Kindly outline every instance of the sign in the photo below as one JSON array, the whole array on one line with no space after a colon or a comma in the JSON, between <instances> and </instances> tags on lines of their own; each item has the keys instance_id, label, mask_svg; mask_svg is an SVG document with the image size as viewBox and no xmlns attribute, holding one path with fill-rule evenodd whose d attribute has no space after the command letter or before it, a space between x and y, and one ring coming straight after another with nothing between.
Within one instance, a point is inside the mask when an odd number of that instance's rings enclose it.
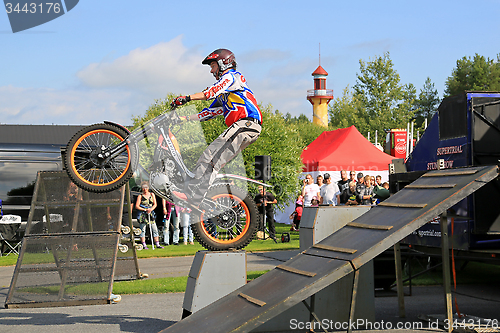
<instances>
[{"instance_id":1,"label":"sign","mask_svg":"<svg viewBox=\"0 0 500 333\"><path fill-rule=\"evenodd\" d=\"M78 4L79 0L47 0L43 1L39 0L4 0L5 7L13 33L29 29L55 19L63 15L71 10Z\"/></svg>"}]
</instances>

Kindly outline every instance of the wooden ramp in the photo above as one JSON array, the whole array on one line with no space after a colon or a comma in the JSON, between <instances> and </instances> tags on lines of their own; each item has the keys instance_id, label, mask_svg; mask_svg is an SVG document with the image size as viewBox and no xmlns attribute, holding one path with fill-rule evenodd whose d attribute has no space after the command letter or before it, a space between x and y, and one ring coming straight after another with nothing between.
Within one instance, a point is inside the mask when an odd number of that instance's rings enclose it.
<instances>
[{"instance_id":1,"label":"wooden ramp","mask_svg":"<svg viewBox=\"0 0 500 333\"><path fill-rule=\"evenodd\" d=\"M379 205L317 244L253 281L173 325L162 332L248 332L309 297L348 274L358 269L384 251L389 248L433 218L437 216L490 181L498 176L498 166L488 166L460 169L451 169L432 171L427 173Z\"/></svg>"}]
</instances>

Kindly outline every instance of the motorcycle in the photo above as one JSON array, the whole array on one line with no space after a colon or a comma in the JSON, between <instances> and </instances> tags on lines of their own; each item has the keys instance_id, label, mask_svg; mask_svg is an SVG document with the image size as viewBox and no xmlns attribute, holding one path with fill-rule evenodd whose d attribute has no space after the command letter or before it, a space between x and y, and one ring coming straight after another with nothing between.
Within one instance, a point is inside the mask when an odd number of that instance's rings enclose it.
<instances>
[{"instance_id":1,"label":"motorcycle","mask_svg":"<svg viewBox=\"0 0 500 333\"><path fill-rule=\"evenodd\" d=\"M198 157L206 144L200 122L183 123L178 115L184 112L191 114L196 113L195 107L184 107L166 112L147 122L131 132L119 124L108 122L91 125L77 132L67 144L64 160L65 168L72 181L78 186L87 191L100 193L115 190L126 184L134 175L146 173L150 188L156 195L181 207L189 207L189 203L172 196L172 191L182 191L186 183L195 176L185 164L185 158L195 162L194 156ZM190 215L190 222L193 233L197 241L208 250L218 251L243 248L251 242L257 230L260 219L255 202L247 191L248 184L268 185L241 175L224 173L218 175L211 181L211 185L203 201L203 207L210 207L204 211L193 210ZM181 145L186 156L181 155Z\"/></svg>"}]
</instances>

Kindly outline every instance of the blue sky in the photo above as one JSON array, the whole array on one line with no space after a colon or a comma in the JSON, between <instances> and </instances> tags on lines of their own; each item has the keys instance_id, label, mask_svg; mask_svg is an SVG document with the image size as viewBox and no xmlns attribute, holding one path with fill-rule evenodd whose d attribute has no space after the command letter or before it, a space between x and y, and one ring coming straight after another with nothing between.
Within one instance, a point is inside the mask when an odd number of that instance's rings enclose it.
<instances>
[{"instance_id":1,"label":"blue sky","mask_svg":"<svg viewBox=\"0 0 500 333\"><path fill-rule=\"evenodd\" d=\"M312 115L312 107L306 99L306 91L313 88L312 73L318 65L318 47L321 42L321 64L329 74L327 85L338 98L346 86L355 85L360 59L367 61L388 52L403 83L413 83L419 91L429 76L442 97L445 81L461 57L478 54L495 59L500 50L500 0L456 1L277 1L167 1L81 0L75 8L59 18L34 28L13 34L6 13L0 15L0 124L88 124L109 120L129 125L132 115L142 115L155 99L163 99L169 92L184 94L199 92L214 82L207 66L201 65L201 60L214 49L227 48L235 52L239 67L259 102L272 105L283 113Z\"/></svg>"}]
</instances>

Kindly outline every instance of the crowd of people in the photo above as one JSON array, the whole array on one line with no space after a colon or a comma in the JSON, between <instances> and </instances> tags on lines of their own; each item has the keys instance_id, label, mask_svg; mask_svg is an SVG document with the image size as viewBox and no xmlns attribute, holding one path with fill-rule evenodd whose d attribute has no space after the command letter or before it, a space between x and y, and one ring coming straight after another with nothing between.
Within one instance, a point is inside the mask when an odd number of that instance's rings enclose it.
<instances>
[{"instance_id":1,"label":"crowd of people","mask_svg":"<svg viewBox=\"0 0 500 333\"><path fill-rule=\"evenodd\" d=\"M302 189L295 202L295 211L289 216L292 221L291 231L299 230L303 207L313 207L321 205L329 206L348 205L375 205L389 197L389 186L387 182L382 183L381 175L374 176L364 175L360 172L340 170L340 181L333 182L330 173L319 174L314 181L312 174L307 174L303 182ZM141 187L141 193L134 202L134 207L137 212L137 218L141 231L140 239L144 249L148 249L145 238L146 226L150 224L152 236L155 244L159 249L171 244L179 245L181 228L183 232L182 238L185 245L194 244L193 235L190 224L190 217L191 209L177 206L163 199L162 204L163 219L162 223L163 243L160 244L160 234L156 222L155 210L157 206L156 197L149 189L147 182L142 182ZM267 225L270 238L276 240L275 231L273 206L278 202L273 194L259 186L259 193L254 199L259 209L259 213L265 216L266 225L261 225L260 230Z\"/></svg>"},{"instance_id":2,"label":"crowd of people","mask_svg":"<svg viewBox=\"0 0 500 333\"><path fill-rule=\"evenodd\" d=\"M140 242L144 251L149 249L146 239L147 229L150 228L151 236L156 247L161 249L169 245L180 245L181 229L182 231L182 238L184 245L194 244L193 233L190 225L191 209L175 205L164 199L161 199L161 208L157 208L158 204L155 194L150 192L148 182L141 182L141 192L137 197L133 196L131 200L132 205L131 209L135 212L134 216L137 220L141 231L140 238ZM128 217L124 216L123 220L124 225L128 225ZM161 215L157 218L160 213Z\"/></svg>"},{"instance_id":3,"label":"crowd of people","mask_svg":"<svg viewBox=\"0 0 500 333\"><path fill-rule=\"evenodd\" d=\"M292 221L291 231L299 230L300 221L304 207L313 207L321 205L335 206L342 205L375 205L389 197L389 184L386 182L382 183L382 178L379 174L376 177L368 175L364 175L360 172L356 173L353 169L349 174L346 170L340 170L341 179L337 182L333 182L330 174L326 173L318 175L315 182L312 174L307 174L304 180L301 192L297 198L294 212L289 216Z\"/></svg>"}]
</instances>

